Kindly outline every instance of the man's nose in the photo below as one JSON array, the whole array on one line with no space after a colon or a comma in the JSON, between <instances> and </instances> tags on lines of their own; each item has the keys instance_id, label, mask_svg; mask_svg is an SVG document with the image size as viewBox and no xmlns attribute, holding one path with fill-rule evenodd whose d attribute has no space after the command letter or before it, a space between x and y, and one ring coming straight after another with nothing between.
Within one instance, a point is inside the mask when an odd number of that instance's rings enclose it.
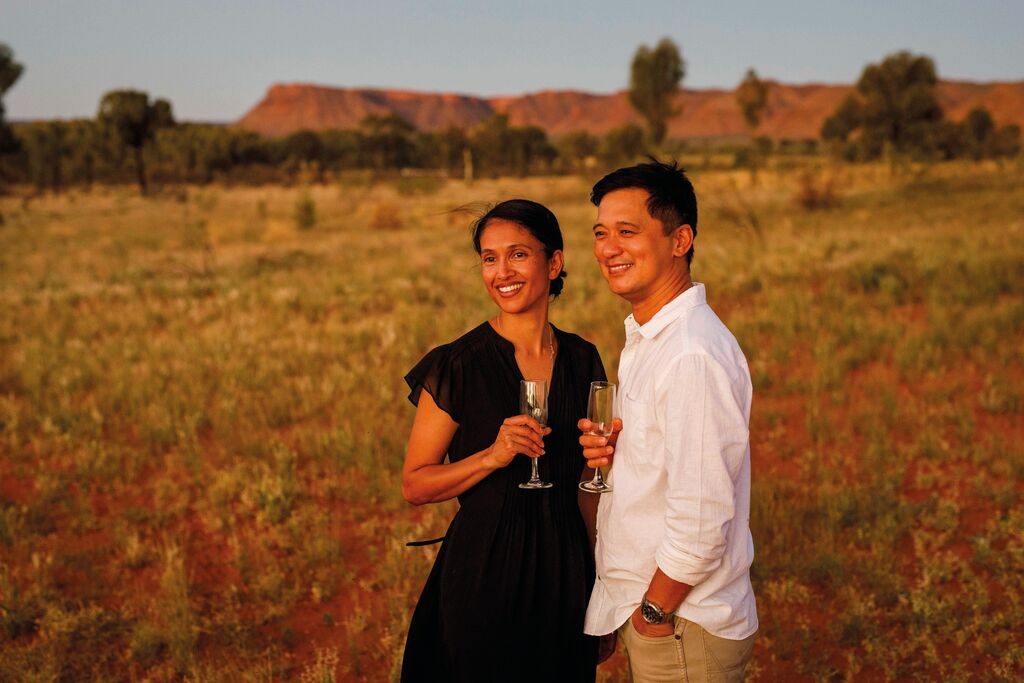
<instances>
[{"instance_id":1,"label":"man's nose","mask_svg":"<svg viewBox=\"0 0 1024 683\"><path fill-rule=\"evenodd\" d=\"M618 255L622 251L618 241L615 237L610 236L598 242L595 246L595 252L597 256L606 258Z\"/></svg>"}]
</instances>

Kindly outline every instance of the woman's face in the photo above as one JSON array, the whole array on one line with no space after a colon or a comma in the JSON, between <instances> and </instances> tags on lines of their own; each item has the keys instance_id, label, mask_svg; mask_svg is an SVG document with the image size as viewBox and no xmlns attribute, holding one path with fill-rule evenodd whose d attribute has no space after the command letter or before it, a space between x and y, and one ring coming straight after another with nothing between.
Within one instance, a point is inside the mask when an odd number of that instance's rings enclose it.
<instances>
[{"instance_id":1,"label":"woman's face","mask_svg":"<svg viewBox=\"0 0 1024 683\"><path fill-rule=\"evenodd\" d=\"M480 237L482 277L491 297L504 313L522 313L547 304L551 282L562 270L562 251L556 250L550 259L546 255L543 244L526 229L517 223L501 219L491 219L487 224Z\"/></svg>"}]
</instances>

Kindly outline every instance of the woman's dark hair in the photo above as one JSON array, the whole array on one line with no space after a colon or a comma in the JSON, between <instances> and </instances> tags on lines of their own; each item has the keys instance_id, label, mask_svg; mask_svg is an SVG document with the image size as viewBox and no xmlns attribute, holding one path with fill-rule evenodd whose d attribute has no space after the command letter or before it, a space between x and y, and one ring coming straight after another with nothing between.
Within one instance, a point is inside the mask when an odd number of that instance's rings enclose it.
<instances>
[{"instance_id":1,"label":"woman's dark hair","mask_svg":"<svg viewBox=\"0 0 1024 683\"><path fill-rule=\"evenodd\" d=\"M662 223L663 232L667 235L685 223L691 227L695 239L697 235L697 201L692 183L674 160L671 164L661 162L651 157L651 162L618 169L605 176L594 185L591 195L591 202L597 207L605 195L615 190L637 188L645 190L649 193L647 208L650 215ZM688 264L692 262L694 251L692 245L686 256Z\"/></svg>"},{"instance_id":2,"label":"woman's dark hair","mask_svg":"<svg viewBox=\"0 0 1024 683\"><path fill-rule=\"evenodd\" d=\"M534 201L523 199L510 199L502 202L494 206L472 224L472 238L475 251L479 254L481 250L481 237L488 223L492 220L506 220L520 225L544 245L544 251L549 260L555 251L564 249L563 237L556 217L548 208ZM555 298L561 293L567 273L563 268L556 278L550 282L550 295Z\"/></svg>"}]
</instances>

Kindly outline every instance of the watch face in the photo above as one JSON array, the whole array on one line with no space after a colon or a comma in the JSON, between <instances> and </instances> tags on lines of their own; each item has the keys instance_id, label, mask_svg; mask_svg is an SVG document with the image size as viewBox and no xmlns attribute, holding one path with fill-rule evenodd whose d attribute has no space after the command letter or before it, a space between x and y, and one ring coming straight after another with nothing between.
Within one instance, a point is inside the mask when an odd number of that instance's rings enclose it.
<instances>
[{"instance_id":1,"label":"watch face","mask_svg":"<svg viewBox=\"0 0 1024 683\"><path fill-rule=\"evenodd\" d=\"M647 602L641 602L641 614L645 621L651 624L658 624L662 622L663 616L660 610L653 605Z\"/></svg>"}]
</instances>

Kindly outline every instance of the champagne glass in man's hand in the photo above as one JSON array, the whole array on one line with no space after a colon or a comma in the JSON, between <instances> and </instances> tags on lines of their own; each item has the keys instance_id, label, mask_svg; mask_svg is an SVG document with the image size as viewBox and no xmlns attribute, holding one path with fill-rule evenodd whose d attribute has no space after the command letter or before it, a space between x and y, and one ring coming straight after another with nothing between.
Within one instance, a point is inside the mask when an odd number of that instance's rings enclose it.
<instances>
[{"instance_id":1,"label":"champagne glass in man's hand","mask_svg":"<svg viewBox=\"0 0 1024 683\"><path fill-rule=\"evenodd\" d=\"M542 426L546 425L548 413L547 395L548 391L547 382L543 380L522 380L520 387L520 412L536 420ZM554 484L541 480L539 474L538 457L531 457L532 475L529 481L518 485L520 489L544 489L551 488Z\"/></svg>"},{"instance_id":2,"label":"champagne glass in man's hand","mask_svg":"<svg viewBox=\"0 0 1024 683\"><path fill-rule=\"evenodd\" d=\"M587 411L587 433L607 438L611 436L614 430L614 411L616 388L615 383L596 381L591 383ZM600 467L595 467L595 474L591 481L579 483L579 488L584 491L602 494L613 490L604 480Z\"/></svg>"}]
</instances>

